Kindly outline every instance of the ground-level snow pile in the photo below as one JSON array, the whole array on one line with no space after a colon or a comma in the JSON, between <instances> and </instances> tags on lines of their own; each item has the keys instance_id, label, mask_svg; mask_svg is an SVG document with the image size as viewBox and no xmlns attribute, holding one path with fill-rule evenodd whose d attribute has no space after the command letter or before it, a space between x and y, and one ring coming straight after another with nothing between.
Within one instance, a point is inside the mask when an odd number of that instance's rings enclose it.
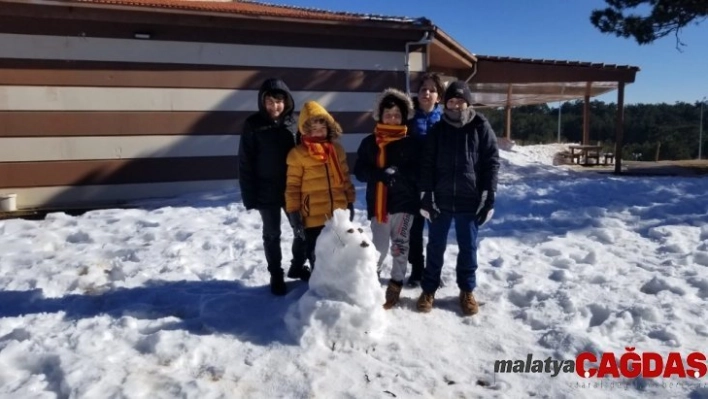
<instances>
[{"instance_id":1,"label":"ground-level snow pile","mask_svg":"<svg viewBox=\"0 0 708 399\"><path fill-rule=\"evenodd\" d=\"M286 317L288 328L300 341L304 345L323 345L330 348L339 344L351 346L365 345L378 338L385 329L386 318L382 307L384 292L376 273L376 263L379 255L365 230L349 221L349 212L345 210L335 210L333 218L327 222L317 241L315 268L309 281L309 290L290 308Z\"/></svg>"},{"instance_id":2,"label":"ground-level snow pile","mask_svg":"<svg viewBox=\"0 0 708 399\"><path fill-rule=\"evenodd\" d=\"M551 144L531 145L525 146L515 145L510 151L500 150L500 156L513 164L521 166L525 166L532 164L554 165L554 159L557 154L568 150L568 143L555 143Z\"/></svg>"},{"instance_id":3,"label":"ground-level snow pile","mask_svg":"<svg viewBox=\"0 0 708 399\"><path fill-rule=\"evenodd\" d=\"M560 178L565 179L572 169L565 167L554 165L554 158L558 154L567 150L568 144L546 144L542 145L534 145L524 146L516 145L509 151L500 149L499 153L500 159L500 171L499 182L502 184L515 184L521 181L525 181L551 177Z\"/></svg>"}]
</instances>

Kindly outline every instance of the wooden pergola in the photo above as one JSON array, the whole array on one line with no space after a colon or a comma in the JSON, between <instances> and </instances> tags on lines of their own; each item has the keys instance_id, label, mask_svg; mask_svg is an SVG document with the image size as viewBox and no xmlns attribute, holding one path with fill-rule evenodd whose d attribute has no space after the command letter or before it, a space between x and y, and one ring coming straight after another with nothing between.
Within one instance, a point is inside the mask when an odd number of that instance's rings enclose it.
<instances>
[{"instance_id":1,"label":"wooden pergola","mask_svg":"<svg viewBox=\"0 0 708 399\"><path fill-rule=\"evenodd\" d=\"M583 122L583 144L590 144L590 98L617 90L617 104L615 150L615 173L620 175L623 141L624 109L624 89L626 84L634 82L639 68L635 66L625 66L586 62L538 59L476 55L468 54L465 66L458 62L455 68L451 63L436 66L434 59L431 65L431 69L468 82L472 91L476 107L505 107L505 137L511 140L511 110L514 106L546 103L579 99L584 99Z\"/></svg>"}]
</instances>

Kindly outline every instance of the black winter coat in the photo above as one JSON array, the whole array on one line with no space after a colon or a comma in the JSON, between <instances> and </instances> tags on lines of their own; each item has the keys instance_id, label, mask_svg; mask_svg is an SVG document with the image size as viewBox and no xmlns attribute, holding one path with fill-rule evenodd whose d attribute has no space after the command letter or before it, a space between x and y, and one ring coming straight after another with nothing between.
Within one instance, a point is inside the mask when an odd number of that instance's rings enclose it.
<instances>
[{"instance_id":1,"label":"black winter coat","mask_svg":"<svg viewBox=\"0 0 708 399\"><path fill-rule=\"evenodd\" d=\"M420 186L422 192L434 192L435 203L441 211L455 213L476 213L479 206L482 192L486 190L497 191L499 160L498 147L494 131L485 117L475 113L469 122L458 128L452 125L444 118L432 127L427 136L422 158Z\"/></svg>"},{"instance_id":2,"label":"black winter coat","mask_svg":"<svg viewBox=\"0 0 708 399\"><path fill-rule=\"evenodd\" d=\"M393 185L387 188L387 209L389 214L402 213L418 214L420 207L419 189L417 183L419 171L420 143L410 135L385 145L386 157L386 164L384 169L390 166L397 166L399 174ZM367 183L366 190L366 199L367 209L369 220L375 216L375 197L377 180L372 177L377 167L376 161L379 149L375 140L375 135L371 134L363 139L357 151L357 157L354 168L354 173L357 180Z\"/></svg>"},{"instance_id":3,"label":"black winter coat","mask_svg":"<svg viewBox=\"0 0 708 399\"><path fill-rule=\"evenodd\" d=\"M293 115L294 107L294 102L289 89L283 81L278 79L269 79L263 83L258 96L259 111L249 116L245 121L239 144L239 181L243 202L246 209L257 209L271 207L283 207L285 202L285 192L287 169L286 159L289 152L297 143L297 122ZM272 120L266 112L264 102L264 93L273 90L280 90L286 94L285 109L277 120Z\"/></svg>"}]
</instances>

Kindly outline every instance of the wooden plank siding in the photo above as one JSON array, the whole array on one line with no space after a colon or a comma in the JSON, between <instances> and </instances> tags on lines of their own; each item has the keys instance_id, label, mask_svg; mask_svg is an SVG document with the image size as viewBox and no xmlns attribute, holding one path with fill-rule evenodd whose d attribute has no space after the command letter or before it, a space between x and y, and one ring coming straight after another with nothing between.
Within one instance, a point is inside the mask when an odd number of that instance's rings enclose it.
<instances>
[{"instance_id":1,"label":"wooden plank siding","mask_svg":"<svg viewBox=\"0 0 708 399\"><path fill-rule=\"evenodd\" d=\"M329 110L346 131L342 139L351 166L360 140L372 131L374 124L370 114L376 95L388 87L405 88L405 41L401 38L345 38L343 33L330 37L303 32L288 34L287 38L224 27L204 28L191 35L187 27L159 25L154 40L138 40L125 35L147 25L145 20L136 25L130 23L51 18L51 10L43 8L45 23L29 22L32 17L0 15L0 194L17 193L19 209L38 208L42 209L101 206L139 199L173 196L197 191L228 189L237 185L239 134L246 117L257 110L257 92L264 78L279 77L288 83L296 102L296 112L305 100L317 100ZM425 54L415 51L409 61L412 80L425 70Z\"/></svg>"}]
</instances>

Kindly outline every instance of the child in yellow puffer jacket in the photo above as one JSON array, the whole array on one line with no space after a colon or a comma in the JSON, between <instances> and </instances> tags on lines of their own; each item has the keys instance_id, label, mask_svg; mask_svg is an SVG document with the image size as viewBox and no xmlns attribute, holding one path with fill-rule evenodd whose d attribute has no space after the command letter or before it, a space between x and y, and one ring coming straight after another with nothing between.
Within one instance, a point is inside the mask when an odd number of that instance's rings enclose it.
<instances>
[{"instance_id":1,"label":"child in yellow puffer jacket","mask_svg":"<svg viewBox=\"0 0 708 399\"><path fill-rule=\"evenodd\" d=\"M285 208L296 235L305 239L307 255L310 267L314 269L315 259L315 243L327 220L331 218L335 209L350 209L350 219L354 215L355 190L350 178L345 150L337 140L342 133L341 127L321 105L314 101L305 102L299 115L298 126L301 136L301 143L290 150L287 159L287 175L285 197Z\"/></svg>"}]
</instances>

